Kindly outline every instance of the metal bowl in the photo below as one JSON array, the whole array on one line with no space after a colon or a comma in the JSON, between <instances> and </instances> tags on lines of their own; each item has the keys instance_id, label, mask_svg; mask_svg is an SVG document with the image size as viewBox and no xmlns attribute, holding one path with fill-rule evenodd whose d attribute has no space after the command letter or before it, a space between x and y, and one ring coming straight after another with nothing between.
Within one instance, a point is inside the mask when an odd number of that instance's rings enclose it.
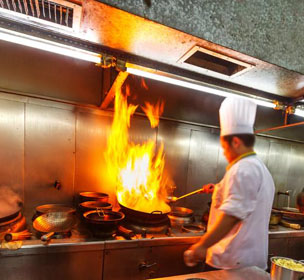
<instances>
[{"instance_id":1,"label":"metal bowl","mask_svg":"<svg viewBox=\"0 0 304 280\"><path fill-rule=\"evenodd\" d=\"M274 260L281 259L287 260L302 264L301 262L294 260L290 258L280 257L276 256L271 258L271 280L304 280L304 272L302 272L294 270L281 266L274 262L276 261Z\"/></svg>"}]
</instances>

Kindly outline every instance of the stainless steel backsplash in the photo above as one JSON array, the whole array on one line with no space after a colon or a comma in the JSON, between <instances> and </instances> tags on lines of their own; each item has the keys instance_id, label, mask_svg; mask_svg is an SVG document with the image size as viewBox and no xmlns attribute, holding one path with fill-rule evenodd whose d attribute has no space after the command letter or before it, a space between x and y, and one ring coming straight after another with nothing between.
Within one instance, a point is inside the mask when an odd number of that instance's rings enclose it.
<instances>
[{"instance_id":1,"label":"stainless steel backsplash","mask_svg":"<svg viewBox=\"0 0 304 280\"><path fill-rule=\"evenodd\" d=\"M0 164L0 185L8 186L21 195L24 201L26 215L32 215L36 206L47 203L61 203L72 204L76 201L77 193L81 191L99 191L111 193L111 202L115 203L113 186L105 168L104 154L110 129L112 116L110 112L78 107L50 101L0 93ZM167 120L161 120L158 129L151 129L148 120L141 116L135 116L131 123L130 136L131 140L139 143L151 138L157 139L158 143L163 142L165 149L166 169L172 176L176 186L175 195L178 196L192 191L209 182L218 182L222 177L225 171L226 162L222 154L219 142L219 129ZM304 144L289 141L257 136L256 151L268 167L274 179L277 191L291 190L291 206L295 207L295 198L297 194L304 186ZM180 201L178 205L192 208L199 214L206 209L207 203L211 199L210 195L199 194ZM287 197L283 196L278 200L276 195L275 206L287 206ZM61 186L59 190L54 187L56 179L60 182Z\"/></svg>"}]
</instances>

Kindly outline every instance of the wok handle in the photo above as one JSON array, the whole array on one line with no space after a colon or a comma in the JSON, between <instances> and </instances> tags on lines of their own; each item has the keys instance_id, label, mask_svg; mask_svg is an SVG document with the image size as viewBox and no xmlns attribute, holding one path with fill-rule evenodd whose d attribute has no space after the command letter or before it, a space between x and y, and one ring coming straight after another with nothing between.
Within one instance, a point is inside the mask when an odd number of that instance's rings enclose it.
<instances>
[{"instance_id":1,"label":"wok handle","mask_svg":"<svg viewBox=\"0 0 304 280\"><path fill-rule=\"evenodd\" d=\"M41 238L42 241L49 241L51 238L55 233L56 232L49 232L49 233L42 235Z\"/></svg>"}]
</instances>

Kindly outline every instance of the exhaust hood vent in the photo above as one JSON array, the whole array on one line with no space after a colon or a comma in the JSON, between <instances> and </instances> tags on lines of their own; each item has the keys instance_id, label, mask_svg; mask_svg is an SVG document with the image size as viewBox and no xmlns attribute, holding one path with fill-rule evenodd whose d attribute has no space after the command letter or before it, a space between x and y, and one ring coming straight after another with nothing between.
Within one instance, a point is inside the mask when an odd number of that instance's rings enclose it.
<instances>
[{"instance_id":1,"label":"exhaust hood vent","mask_svg":"<svg viewBox=\"0 0 304 280\"><path fill-rule=\"evenodd\" d=\"M26 23L36 24L55 28L59 28L63 29L67 31L79 31L80 24L81 10L81 6L62 0L55 0L51 1L45 0L0 0L0 16L9 18Z\"/></svg>"},{"instance_id":2,"label":"exhaust hood vent","mask_svg":"<svg viewBox=\"0 0 304 280\"><path fill-rule=\"evenodd\" d=\"M178 62L185 64L191 65L193 67L197 70L203 70L201 69L212 71L226 76L233 77L251 69L254 65L249 64L233 58L217 53L201 47L196 46L193 48L181 58Z\"/></svg>"}]
</instances>

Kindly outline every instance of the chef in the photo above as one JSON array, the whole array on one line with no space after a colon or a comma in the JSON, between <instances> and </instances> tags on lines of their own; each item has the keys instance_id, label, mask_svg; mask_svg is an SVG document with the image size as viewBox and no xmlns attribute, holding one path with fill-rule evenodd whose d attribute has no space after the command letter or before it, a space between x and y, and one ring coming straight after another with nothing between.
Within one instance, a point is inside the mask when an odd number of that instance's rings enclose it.
<instances>
[{"instance_id":1,"label":"chef","mask_svg":"<svg viewBox=\"0 0 304 280\"><path fill-rule=\"evenodd\" d=\"M272 177L265 165L257 156L253 148L255 140L253 128L256 112L256 104L248 99L240 97L228 97L222 103L220 109L220 140L223 151L228 163L224 177L214 188L207 231L201 238L199 242L190 247L184 254L185 263L190 266L206 259L206 264L216 269L232 269L250 266L256 266L265 270L267 266L268 248L268 226L271 212L275 189Z\"/></svg>"}]
</instances>

